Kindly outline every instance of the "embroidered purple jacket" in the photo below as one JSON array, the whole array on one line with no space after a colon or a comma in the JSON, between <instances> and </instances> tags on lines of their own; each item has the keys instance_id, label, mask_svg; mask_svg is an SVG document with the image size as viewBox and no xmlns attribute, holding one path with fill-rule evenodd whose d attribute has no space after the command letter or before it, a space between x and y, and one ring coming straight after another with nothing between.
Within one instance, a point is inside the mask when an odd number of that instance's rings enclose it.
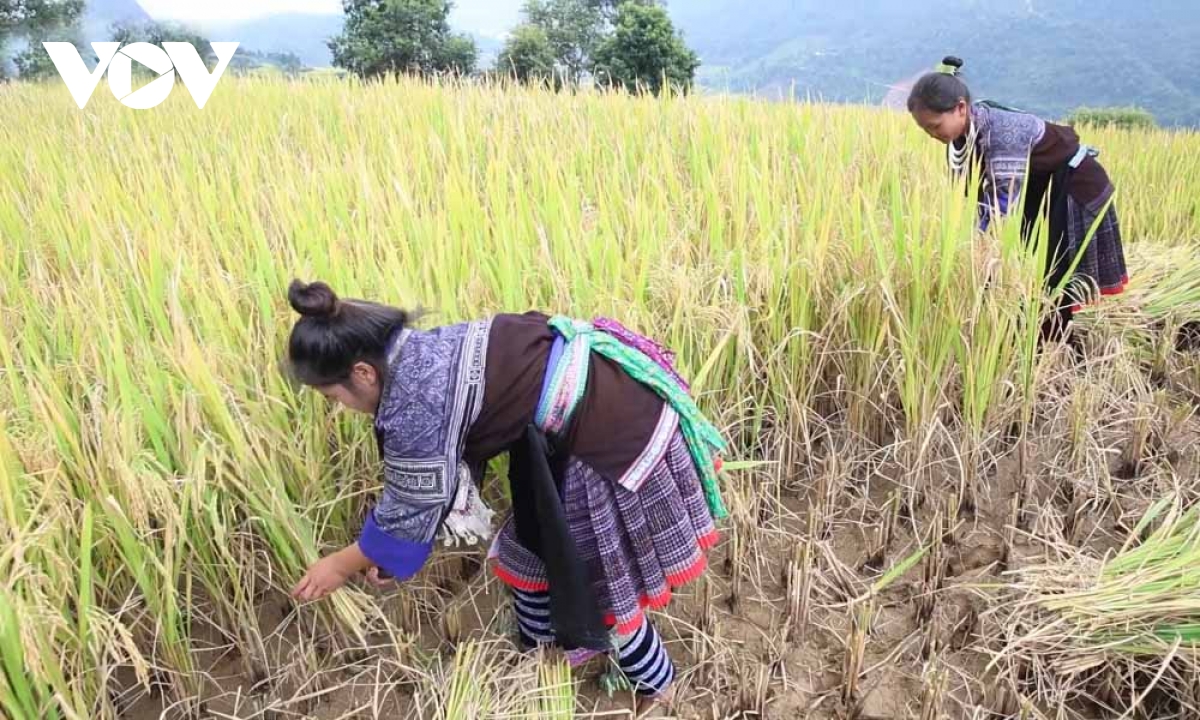
<instances>
[{"instance_id":1,"label":"embroidered purple jacket","mask_svg":"<svg viewBox=\"0 0 1200 720\"><path fill-rule=\"evenodd\" d=\"M375 429L384 468L384 487L374 508L368 513L358 542L367 558L398 579L407 579L419 571L431 553L434 541L457 493L459 463L466 463L477 482L487 461L508 450L533 420L553 339L546 314L528 313L521 315L507 315L425 331L407 329L393 339ZM626 487L638 487L642 475L660 458L677 427L677 418L652 391L639 384L608 359L592 356L587 390L564 440L570 453L594 468L601 475Z\"/></svg>"}]
</instances>

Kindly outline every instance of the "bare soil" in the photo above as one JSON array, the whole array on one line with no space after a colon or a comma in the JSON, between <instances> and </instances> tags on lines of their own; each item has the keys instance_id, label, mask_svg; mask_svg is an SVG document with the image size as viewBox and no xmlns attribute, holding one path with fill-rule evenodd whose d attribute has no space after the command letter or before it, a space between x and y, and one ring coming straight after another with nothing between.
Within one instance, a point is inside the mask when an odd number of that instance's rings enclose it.
<instances>
[{"instance_id":1,"label":"bare soil","mask_svg":"<svg viewBox=\"0 0 1200 720\"><path fill-rule=\"evenodd\" d=\"M1094 556L1121 544L1144 508L1165 488L1195 485L1200 434L1189 393L1172 387L1131 398L1111 389L1100 358L1095 369L1063 369L1061 400L1047 398L1023 442L995 433L985 443L989 458L976 480L973 512L958 489L965 473L953 440L932 442L922 472L913 472L901 442L865 448L828 422L803 451L766 448L793 468L787 482L747 474L729 485L733 516L722 526L722 542L711 552L709 573L678 592L667 611L652 615L679 669L674 708L653 708L647 717L712 718L1107 718L1122 714L1101 702L1078 701L1067 707L1049 707L989 665L1002 645L1008 581L1024 564L1045 562L1054 542ZM436 716L428 683L414 681L413 658L400 658L385 641L378 652L337 651L337 642L314 630L312 614L277 593L264 598L257 621L269 650L270 667L254 678L229 641L210 629L195 629L209 674L202 713L214 718L391 718ZM475 637L503 643L513 627L507 592L484 566L481 550L440 554L413 588L392 593L367 588L397 625L414 632L423 657L451 661L458 643ZM872 583L919 548L934 546L927 555L874 596L854 693L846 693L848 647L853 645L854 616L863 608ZM632 698L606 695L599 681L607 666L601 659L579 670L577 717L633 717ZM1099 412L1087 422L1085 452L1078 453L1069 406L1075 391L1097 387ZM141 693L122 715L132 720L177 717L159 693ZM1130 460L1128 449L1139 416L1134 407L1162 409L1140 456ZM1129 717L1187 717L1185 710L1151 703ZM895 519L889 544L882 543L888 515ZM796 587L807 588L807 601L795 604ZM923 488L918 502L907 503L912 487ZM1117 687L1128 702L1133 690Z\"/></svg>"}]
</instances>

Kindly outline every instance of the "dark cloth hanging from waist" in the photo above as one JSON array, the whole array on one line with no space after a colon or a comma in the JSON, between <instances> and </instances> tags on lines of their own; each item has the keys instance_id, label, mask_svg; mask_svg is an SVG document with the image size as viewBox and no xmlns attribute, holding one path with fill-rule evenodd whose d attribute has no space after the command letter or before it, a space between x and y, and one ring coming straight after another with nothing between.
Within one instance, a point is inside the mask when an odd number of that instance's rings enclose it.
<instances>
[{"instance_id":1,"label":"dark cloth hanging from waist","mask_svg":"<svg viewBox=\"0 0 1200 720\"><path fill-rule=\"evenodd\" d=\"M1031 247L1038 221L1044 217L1047 235L1046 263L1044 269L1045 286L1052 291L1061 283L1072 263L1068 225L1068 195L1070 188L1071 168L1067 162L1062 162L1053 173L1039 173L1030 175L1025 186L1022 225L1022 237L1027 247ZM1054 305L1043 320L1039 333L1040 341L1044 343L1062 338L1073 317L1072 302L1068 292L1061 292Z\"/></svg>"},{"instance_id":2,"label":"dark cloth hanging from waist","mask_svg":"<svg viewBox=\"0 0 1200 720\"><path fill-rule=\"evenodd\" d=\"M1044 209L1046 211L1045 222L1047 226L1047 253L1044 275L1048 289L1053 289L1063 280L1073 260L1070 256L1070 240L1068 234L1068 194L1070 190L1071 168L1067 162L1063 162L1053 173L1030 174L1024 190L1022 229L1022 235L1027 247L1032 245L1035 229ZM1049 202L1045 203L1047 192L1049 192Z\"/></svg>"},{"instance_id":3,"label":"dark cloth hanging from waist","mask_svg":"<svg viewBox=\"0 0 1200 720\"><path fill-rule=\"evenodd\" d=\"M509 474L516 534L521 544L540 558L545 564L549 588L551 625L558 645L568 650L583 648L599 651L610 650L611 643L585 566L580 559L577 547L569 532L561 499L562 480L566 469L567 453L562 448L556 448L542 431L530 423L520 439L511 447Z\"/></svg>"}]
</instances>

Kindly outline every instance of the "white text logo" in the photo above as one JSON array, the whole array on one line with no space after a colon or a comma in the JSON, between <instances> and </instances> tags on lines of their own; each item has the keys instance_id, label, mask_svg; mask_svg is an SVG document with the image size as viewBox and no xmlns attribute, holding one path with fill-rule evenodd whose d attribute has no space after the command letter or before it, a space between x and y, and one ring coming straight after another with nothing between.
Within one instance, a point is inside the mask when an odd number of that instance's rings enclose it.
<instances>
[{"instance_id":1,"label":"white text logo","mask_svg":"<svg viewBox=\"0 0 1200 720\"><path fill-rule=\"evenodd\" d=\"M218 61L215 70L210 74L196 49L188 42L164 42L161 47L143 41L122 46L119 42L91 42L98 59L95 69L89 72L76 47L69 42L43 42L44 46L78 106L83 109L91 97L101 77L107 69L110 89L118 100L130 108L147 109L157 106L171 93L177 72L199 108L203 108L238 47L238 42L210 42ZM136 91L132 89L132 64L135 60L155 73L158 77Z\"/></svg>"}]
</instances>

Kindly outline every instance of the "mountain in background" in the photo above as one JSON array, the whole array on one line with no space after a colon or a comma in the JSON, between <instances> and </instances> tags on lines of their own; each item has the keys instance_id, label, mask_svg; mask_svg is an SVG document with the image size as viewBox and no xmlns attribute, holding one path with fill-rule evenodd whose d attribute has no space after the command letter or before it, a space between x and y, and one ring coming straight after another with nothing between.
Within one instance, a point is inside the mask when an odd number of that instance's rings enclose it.
<instances>
[{"instance_id":1,"label":"mountain in background","mask_svg":"<svg viewBox=\"0 0 1200 720\"><path fill-rule=\"evenodd\" d=\"M332 64L332 55L327 44L330 39L343 31L344 16L340 14L314 14L292 13L272 15L256 19L229 22L211 21L190 24L211 40L238 41L249 47L271 52L293 52L309 67L324 67ZM479 10L451 23L456 32L466 32L474 38L479 52L480 67L490 65L501 48L505 32L500 23L508 14Z\"/></svg>"},{"instance_id":2,"label":"mountain in background","mask_svg":"<svg viewBox=\"0 0 1200 720\"><path fill-rule=\"evenodd\" d=\"M966 59L966 77L976 95L1059 119L1080 106L1141 106L1151 111L1162 124L1200 126L1200 6L1191 0L796 0L668 0L668 9L687 41L701 56L700 83L711 91L752 92L768 97L809 95L831 101L879 103L903 107L909 85L947 53ZM259 51L296 53L306 65L321 67L332 63L327 41L342 31L341 14L317 15L295 13L235 22L210 22L193 25L211 40L236 40ZM501 47L505 31L518 21L519 0L461 3L452 16L454 30L472 35L480 48L480 66L487 66ZM149 19L136 0L89 0L87 20L107 25L118 19Z\"/></svg>"},{"instance_id":3,"label":"mountain in background","mask_svg":"<svg viewBox=\"0 0 1200 720\"><path fill-rule=\"evenodd\" d=\"M1144 106L1165 124L1200 126L1200 4L1175 0L938 0L930 3L905 0L760 0L749 6L742 0L677 0L669 6L688 43L702 56L701 83L712 89L774 96L791 92L837 101L899 104L902 108L910 83L949 53L966 59L966 78L976 94L1051 117L1062 117L1077 106Z\"/></svg>"},{"instance_id":4,"label":"mountain in background","mask_svg":"<svg viewBox=\"0 0 1200 720\"><path fill-rule=\"evenodd\" d=\"M288 14L248 21L199 23L195 22L180 23L211 41L237 40L241 43L230 67L233 73L272 68L286 72L299 72L306 66L324 66L329 64L328 48L324 44L326 38L341 31L342 15L320 15ZM88 41L106 40L112 37L111 29L118 24L142 25L162 20L154 18L135 0L88 0L81 23L82 37ZM290 47L309 48L305 57L289 52ZM241 41L243 32L261 40L262 44ZM167 25L177 22L167 19Z\"/></svg>"},{"instance_id":5,"label":"mountain in background","mask_svg":"<svg viewBox=\"0 0 1200 720\"><path fill-rule=\"evenodd\" d=\"M150 15L140 6L136 0L87 0L85 11L82 20L83 37L88 40L108 38L108 29L113 25L119 23L145 23L151 20Z\"/></svg>"},{"instance_id":6,"label":"mountain in background","mask_svg":"<svg viewBox=\"0 0 1200 720\"><path fill-rule=\"evenodd\" d=\"M288 13L241 21L210 21L189 23L205 37L213 41L236 41L245 46L266 52L289 52L295 54L306 65L312 67L325 67L331 65L332 57L327 44L331 38L341 33L343 25L343 14L322 14Z\"/></svg>"}]
</instances>

